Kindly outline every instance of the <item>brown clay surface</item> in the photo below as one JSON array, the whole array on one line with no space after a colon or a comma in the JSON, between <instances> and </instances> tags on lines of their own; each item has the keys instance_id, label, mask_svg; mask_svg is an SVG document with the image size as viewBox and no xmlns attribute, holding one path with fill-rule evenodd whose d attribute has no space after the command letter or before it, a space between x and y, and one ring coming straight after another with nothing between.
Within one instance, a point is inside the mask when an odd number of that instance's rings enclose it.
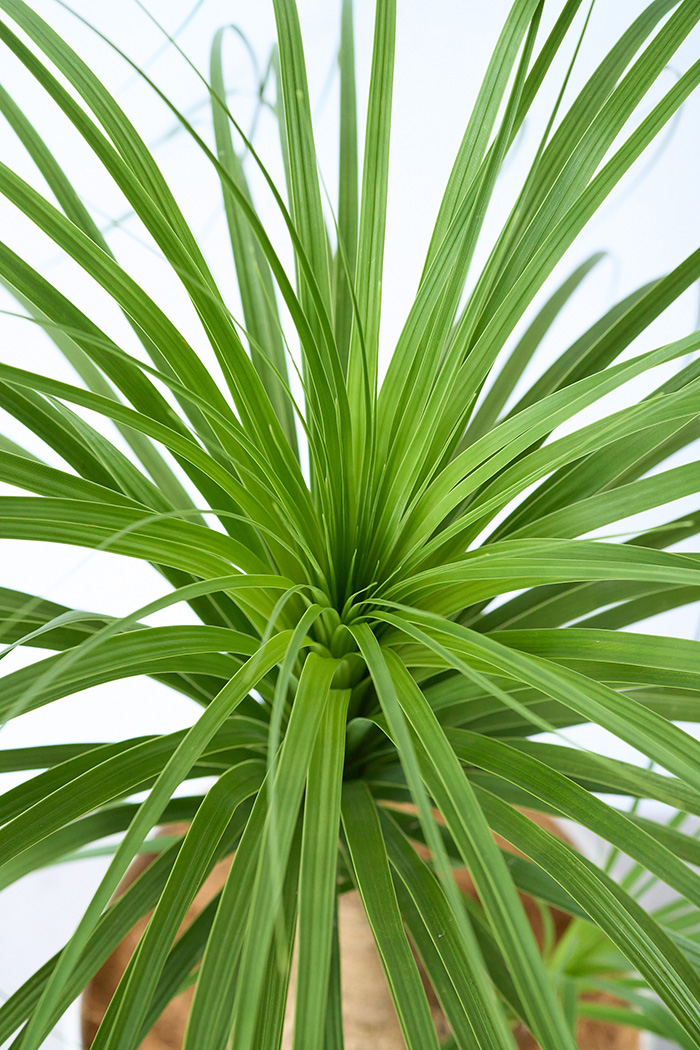
<instances>
[{"instance_id":1,"label":"brown clay surface","mask_svg":"<svg viewBox=\"0 0 700 1050\"><path fill-rule=\"evenodd\" d=\"M351 891L339 899L339 927L341 947L341 975L343 991L343 1015L346 1050L405 1050L389 991L359 895ZM138 923L110 957L87 987L82 1000L82 1039L84 1048L89 1048L113 993L147 923L146 917ZM180 1050L193 992L190 988L171 1002L142 1046L142 1050ZM581 1020L577 1032L579 1050L639 1050L638 1033L629 1029L622 1029L597 1021ZM229 858L217 864L195 899L183 924L183 930L223 886L230 864ZM542 920L538 906L530 897L520 895L539 944L542 940ZM118 892L123 892L152 861L154 855L142 855L134 861ZM432 1012L440 1038L449 1034L445 1019L431 988L426 985ZM283 1050L292 1050L293 1013L288 1009L284 1027ZM515 1035L520 1050L538 1050L537 1044L522 1027ZM466 870L456 870L455 878L463 892L477 896ZM562 934L569 920L565 914L552 909L557 936ZM537 813L537 822L564 839L561 828L547 817ZM294 1001L295 971L293 966L290 984L289 1003ZM180 825L170 825L162 831L173 835L185 829ZM598 1001L614 1002L602 992ZM424 847L415 844L419 853L425 853Z\"/></svg>"}]
</instances>

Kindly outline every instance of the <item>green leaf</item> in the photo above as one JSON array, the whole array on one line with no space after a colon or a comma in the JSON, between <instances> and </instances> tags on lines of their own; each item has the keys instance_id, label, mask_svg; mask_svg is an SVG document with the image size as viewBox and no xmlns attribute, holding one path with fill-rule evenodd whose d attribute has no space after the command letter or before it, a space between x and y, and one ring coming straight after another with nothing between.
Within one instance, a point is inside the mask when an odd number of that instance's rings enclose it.
<instances>
[{"instance_id":1,"label":"green leaf","mask_svg":"<svg viewBox=\"0 0 700 1050\"><path fill-rule=\"evenodd\" d=\"M230 1029L230 985L239 954L238 977L235 994L237 1038L242 1046L253 1037L278 911L280 886L279 874L286 870L305 782L317 731L326 705L329 701L330 686L337 664L311 654L306 660L276 771L274 842L271 838L270 824L265 822L267 797L264 790L259 794L255 810L235 857L222 897L222 902L198 979L184 1047L196 1046L202 1050L218 1047ZM243 938L247 928L255 930L255 937ZM271 871L271 857L280 867Z\"/></svg>"},{"instance_id":2,"label":"green leaf","mask_svg":"<svg viewBox=\"0 0 700 1050\"><path fill-rule=\"evenodd\" d=\"M696 813L700 804L700 795L676 778L658 774L631 764L589 751L579 751L559 744L553 745L536 741L513 738L503 742L541 761L549 768L555 770L592 791L604 793L615 793L643 798L652 798L687 812ZM452 740L452 730L447 729L448 739Z\"/></svg>"},{"instance_id":3,"label":"green leaf","mask_svg":"<svg viewBox=\"0 0 700 1050\"><path fill-rule=\"evenodd\" d=\"M301 1050L319 1050L323 1047L327 999L331 972L333 921L336 905L336 881L342 778L345 753L345 729L350 690L332 690L319 729L308 769L305 801L299 891L298 973L295 1007L294 1043Z\"/></svg>"},{"instance_id":4,"label":"green leaf","mask_svg":"<svg viewBox=\"0 0 700 1050\"><path fill-rule=\"evenodd\" d=\"M501 631L494 636L498 642L520 651L532 653L585 672L591 677L623 682L629 674L629 681L700 689L700 679L696 674L700 652L700 645L696 640L655 638L640 634L576 628L571 628L566 631Z\"/></svg>"},{"instance_id":5,"label":"green leaf","mask_svg":"<svg viewBox=\"0 0 700 1050\"><path fill-rule=\"evenodd\" d=\"M700 884L696 875L681 862L676 855L655 840L653 833L645 834L632 821L543 763L510 747L505 743L457 729L450 736L450 741L461 761L475 765L517 785L562 814L594 832L640 863L689 900L696 904L700 901Z\"/></svg>"},{"instance_id":6,"label":"green leaf","mask_svg":"<svg viewBox=\"0 0 700 1050\"><path fill-rule=\"evenodd\" d=\"M187 671L191 667L223 678L232 677L242 661L223 654L235 652L251 655L257 650L256 640L249 636L223 628L201 626L149 628L141 631L130 631L107 640L97 649L61 672L65 662L62 655L52 656L3 677L3 696L0 713L6 714L22 704L25 691L35 683L39 686L24 710L40 706L88 687L132 675ZM189 654L217 654L211 659L192 662Z\"/></svg>"},{"instance_id":7,"label":"green leaf","mask_svg":"<svg viewBox=\"0 0 700 1050\"><path fill-rule=\"evenodd\" d=\"M403 883L413 907L407 908L400 887L396 887L402 913L407 913L409 932L418 949L459 1047L509 1047L512 1042L502 1015L494 1006L487 1007L474 988L481 984L489 1000L493 997L479 973L475 973L475 956L465 949L463 939L458 935L455 918L447 901L425 863L420 860L412 846L385 812L380 812L381 825L390 861ZM511 998L517 1002L517 995L504 971L498 990L508 985Z\"/></svg>"},{"instance_id":8,"label":"green leaf","mask_svg":"<svg viewBox=\"0 0 700 1050\"><path fill-rule=\"evenodd\" d=\"M454 662L459 669L465 656L476 656L503 673L534 686L580 713L588 720L608 729L683 780L697 791L700 787L700 745L684 731L627 696L608 687L542 658L523 654L450 622L415 612L409 612L411 622L387 614L386 619L401 625L401 629L418 636L428 644L438 645L442 651L459 653ZM415 627L419 623L438 632L445 643L433 642L428 633Z\"/></svg>"},{"instance_id":9,"label":"green leaf","mask_svg":"<svg viewBox=\"0 0 700 1050\"><path fill-rule=\"evenodd\" d=\"M536 7L535 3L519 2L512 6L497 43L462 140L458 154L447 185L437 221L433 233L427 266L431 262L438 247L441 247L449 225L472 184L484 155L517 54ZM525 109L524 100L520 105Z\"/></svg>"},{"instance_id":10,"label":"green leaf","mask_svg":"<svg viewBox=\"0 0 700 1050\"><path fill-rule=\"evenodd\" d=\"M217 730L263 675L280 660L289 639L288 633L282 632L263 645L222 690L183 739L164 767L148 796L141 806L73 936L62 953L28 1024L24 1037L25 1050L39 1049L55 1004L101 913L121 879L145 834L158 819L172 791L185 777Z\"/></svg>"},{"instance_id":11,"label":"green leaf","mask_svg":"<svg viewBox=\"0 0 700 1050\"><path fill-rule=\"evenodd\" d=\"M459 765L459 761L423 695L400 661L391 654L389 665L397 687L397 695L420 745L418 749L424 776L432 796L443 817L474 883L496 939L508 960L514 983L526 1010L528 1023L541 1046L570 1046L571 1037L547 976L532 932L502 857L492 836L477 799Z\"/></svg>"},{"instance_id":12,"label":"green leaf","mask_svg":"<svg viewBox=\"0 0 700 1050\"><path fill-rule=\"evenodd\" d=\"M700 1039L698 1011L697 974L664 932L630 896L594 865L580 856L570 847L543 830L512 807L485 792L479 791L479 797L494 831L500 834L551 874L555 879L589 914L648 980L659 996L669 1007L680 1024L696 1042Z\"/></svg>"},{"instance_id":13,"label":"green leaf","mask_svg":"<svg viewBox=\"0 0 700 1050\"><path fill-rule=\"evenodd\" d=\"M295 449L297 444L293 409L289 396L280 380L287 382L287 366L280 322L275 303L273 283L267 261L249 226L229 190L227 180L221 179L222 192L246 326L250 339L251 357L281 423L290 446ZM210 65L212 115L218 155L230 178L240 184L242 192L250 196L242 166L233 144L228 116L222 102L226 97L222 58L222 48L225 30L219 29L215 35L211 48Z\"/></svg>"},{"instance_id":14,"label":"green leaf","mask_svg":"<svg viewBox=\"0 0 700 1050\"><path fill-rule=\"evenodd\" d=\"M295 0L273 0L278 38L279 56L288 152L293 216L303 247L307 254L325 306L330 309L330 274L325 226L323 216L302 40ZM304 291L303 277L301 281L301 301L308 304L308 292Z\"/></svg>"},{"instance_id":15,"label":"green leaf","mask_svg":"<svg viewBox=\"0 0 700 1050\"><path fill-rule=\"evenodd\" d=\"M170 948L192 902L210 869L219 843L227 828L232 815L244 800L259 789L264 775L264 765L261 761L243 762L222 775L206 795L185 837L174 866L153 915L123 976L92 1044L96 1050L124 1050L136 1045L145 1014Z\"/></svg>"},{"instance_id":16,"label":"green leaf","mask_svg":"<svg viewBox=\"0 0 700 1050\"><path fill-rule=\"evenodd\" d=\"M358 225L358 162L357 117L353 17L353 0L342 0L341 15L341 35L339 55L340 101L339 172L338 189L338 245L334 259L334 298L335 336L342 365L346 372L353 317L353 306L351 287L355 279L357 255Z\"/></svg>"},{"instance_id":17,"label":"green leaf","mask_svg":"<svg viewBox=\"0 0 700 1050\"><path fill-rule=\"evenodd\" d=\"M300 833L298 829L293 843L281 896L280 926L285 932L285 937L272 944L269 952L265 980L265 999L261 1006L256 1027L255 1046L261 1050L275 1050L279 1047L284 1026L293 952L295 942L297 899L299 891L299 847Z\"/></svg>"},{"instance_id":18,"label":"green leaf","mask_svg":"<svg viewBox=\"0 0 700 1050\"><path fill-rule=\"evenodd\" d=\"M470 444L491 428L500 414L525 369L559 315L585 278L605 256L601 251L587 258L553 293L530 324L500 369L493 384L467 429L465 440Z\"/></svg>"},{"instance_id":19,"label":"green leaf","mask_svg":"<svg viewBox=\"0 0 700 1050\"><path fill-rule=\"evenodd\" d=\"M503 1040L504 1030L483 970L483 965L470 923L464 912L462 900L453 880L449 864L432 809L412 739L387 661L371 631L364 625L353 630L373 679L386 721L397 747L411 792L417 806L421 824L441 879L442 888L449 902L453 921L456 925L463 954L474 961L470 969L470 982L473 986L473 1007L480 1018L475 1030L486 1045L496 1045Z\"/></svg>"},{"instance_id":20,"label":"green leaf","mask_svg":"<svg viewBox=\"0 0 700 1050\"><path fill-rule=\"evenodd\" d=\"M409 1050L438 1046L424 989L402 925L377 811L369 791L361 782L349 781L343 788L342 816L356 883L359 890L383 965L405 1041Z\"/></svg>"},{"instance_id":21,"label":"green leaf","mask_svg":"<svg viewBox=\"0 0 700 1050\"><path fill-rule=\"evenodd\" d=\"M360 404L366 385L374 400L378 375L379 333L389 166L389 155L396 21L396 0L377 0L368 105L365 129L365 143L357 252L356 283L357 313L350 350L348 381L350 396Z\"/></svg>"}]
</instances>

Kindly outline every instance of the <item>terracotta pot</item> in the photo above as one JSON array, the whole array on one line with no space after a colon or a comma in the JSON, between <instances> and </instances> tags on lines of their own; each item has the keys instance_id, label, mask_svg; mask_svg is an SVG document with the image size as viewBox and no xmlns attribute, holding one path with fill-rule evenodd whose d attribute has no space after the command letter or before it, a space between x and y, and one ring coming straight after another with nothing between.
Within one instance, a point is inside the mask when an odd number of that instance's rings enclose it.
<instances>
[{"instance_id":1,"label":"terracotta pot","mask_svg":"<svg viewBox=\"0 0 700 1050\"><path fill-rule=\"evenodd\" d=\"M339 925L343 998L343 1018L346 1050L406 1050L382 968L359 896L356 892L348 892L339 898ZM81 1006L83 1048L89 1048L120 978L147 924L146 916L132 930L91 981L84 993ZM142 1045L142 1050L180 1050L193 993L191 987L170 1003ZM579 1050L639 1050L638 1032L595 1021L582 1020L578 1024L577 1039ZM215 867L190 908L183 924L183 930L223 886L232 860L228 857ZM538 943L542 944L543 924L539 908L531 897L520 895ZM437 1031L441 1038L449 1034L445 1018L434 994L426 981L426 988ZM123 892L155 857L144 853L135 860L117 892ZM525 1029L521 1028L515 1034L519 1050L537 1050L537 1045ZM476 896L467 871L455 870L455 878L463 892ZM569 922L568 915L551 908L557 938L561 936ZM536 821L560 837L565 838L557 824L541 814L530 813ZM289 1007L284 1027L283 1050L290 1050L292 1043L292 1016ZM166 834L181 833L186 826L172 825L162 830ZM289 1003L294 1001L295 972L292 968ZM613 1002L612 998L603 994L590 997L602 1002ZM425 848L415 844L420 854Z\"/></svg>"}]
</instances>

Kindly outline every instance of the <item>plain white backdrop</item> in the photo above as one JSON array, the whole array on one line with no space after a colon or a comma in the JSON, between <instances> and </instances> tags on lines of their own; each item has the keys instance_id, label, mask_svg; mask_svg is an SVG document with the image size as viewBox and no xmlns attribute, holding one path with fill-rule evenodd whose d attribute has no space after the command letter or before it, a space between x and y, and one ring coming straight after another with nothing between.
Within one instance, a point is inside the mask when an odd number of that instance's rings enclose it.
<instances>
[{"instance_id":1,"label":"plain white backdrop","mask_svg":"<svg viewBox=\"0 0 700 1050\"><path fill-rule=\"evenodd\" d=\"M510 2L466 0L400 0L398 18L392 157L384 285L383 352L389 354L412 298L441 195L484 69ZM604 206L557 270L560 280L594 250L608 252L551 332L533 371L571 343L605 308L640 284L668 271L698 245L700 230L696 191L700 181L700 98L688 101L675 121ZM75 46L121 103L155 153L236 312L238 305L216 178L166 108L120 56L55 0L33 0L32 6ZM140 224L128 215L127 204L75 133L25 71L3 53L1 81L25 109L65 167L122 261L176 322L213 367L203 336L174 276L154 253ZM271 0L205 0L193 10L192 0L146 0L147 9L172 32L183 25L178 40L197 68L206 74L211 36L220 25L234 24L244 33L259 67L257 73L241 38L231 33L226 45L229 106L247 129L255 121L255 145L277 179L282 177L274 121L267 107L258 107L257 83L266 66L275 31ZM121 615L164 592L163 580L150 567L107 552L91 553L71 547L1 540L1 584L81 608ZM151 680L136 678L95 688L16 720L2 730L1 747L78 740L110 740L154 732L168 732L192 723L195 705ZM10 993L67 939L107 862L95 859L30 876L0 896L0 998ZM210 141L206 88L135 1L119 0L106 4L77 0L75 7L149 73ZM339 5L328 0L300 0L320 167L331 201L336 200L337 82L335 74ZM139 353L128 327L103 292L11 208L0 201L3 236L132 353ZM74 381L75 376L42 332L28 322L0 314L0 360ZM525 128L500 183L476 270L532 155L566 65L561 62ZM621 31L643 7L641 0L598 0L567 95L569 100ZM676 338L697 327L698 293L692 289L637 341L635 352ZM374 15L373 0L356 0L355 24L361 120L364 111ZM641 629L688 637L696 635L698 608L690 607L648 622ZM3 159L43 190L42 180L6 125L1 124L0 149ZM698 55L697 33L683 46L650 95L642 114ZM66 468L38 439L0 411L3 432L51 462ZM259 197L260 210L284 258L292 264L282 225L269 196ZM70 1012L46 1045L48 1049L77 1045L76 1013ZM576 733L584 745L633 758L632 752L595 730ZM6 658L7 671L46 654L28 649ZM188 613L178 606L156 622L183 622ZM544 27L550 25L562 4L556 0L545 6ZM670 509L669 518L695 506L691 500ZM9 295L2 293L0 308L18 309ZM648 515L622 527L648 523ZM0 788L19 780L6 776Z\"/></svg>"}]
</instances>

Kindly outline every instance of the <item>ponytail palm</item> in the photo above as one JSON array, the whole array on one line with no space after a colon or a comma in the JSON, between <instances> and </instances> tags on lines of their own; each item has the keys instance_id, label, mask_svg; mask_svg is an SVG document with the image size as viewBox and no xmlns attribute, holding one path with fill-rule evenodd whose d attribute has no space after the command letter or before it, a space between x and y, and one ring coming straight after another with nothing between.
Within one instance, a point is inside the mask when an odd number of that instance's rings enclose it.
<instances>
[{"instance_id":1,"label":"ponytail palm","mask_svg":"<svg viewBox=\"0 0 700 1050\"><path fill-rule=\"evenodd\" d=\"M140 916L156 909L93 1043L100 1050L135 1050L172 996L196 984L184 1050L271 1050L280 1044L293 942L298 941L294 1050L341 1050L336 895L359 889L409 1050L439 1046L414 947L461 1050L507 1050L521 1022L544 1050L574 1050L578 999L604 975L621 1003L614 1017L700 1048L699 847L682 814L700 815L700 744L676 722L700 722L700 643L642 635L629 627L700 598L700 560L684 545L700 532L700 510L669 521L668 503L700 492L700 468L683 451L700 436L700 332L640 353L634 342L700 275L700 250L611 308L526 384L522 376L549 329L599 257L548 283L568 249L644 151L654 143L700 81L700 59L659 95L657 80L700 19L697 0L653 0L627 29L566 108L559 104L478 275L472 264L499 175L534 104L551 86L550 65L575 53L586 14L581 0L566 0L542 32L543 0L514 0L490 62L441 201L419 284L383 377L379 349L396 11L396 0L378 0L362 163L358 162L351 0L344 0L341 21L339 190L331 209L318 173L300 27L294 0L276 0L278 119L287 186L277 187L229 107L221 32L214 38L206 87L214 130L201 133L134 63L218 178L242 308L233 309L141 135L89 65L23 0L0 0L0 39L93 153L181 284L215 368L121 263L56 158L15 99L0 89L1 112L44 178L46 194L0 163L2 194L114 301L133 333L112 335L9 245L0 245L0 278L30 322L41 327L77 372L74 383L27 371L12 353L0 365L0 406L50 446L64 467L49 466L7 438L0 438L0 480L22 492L0 497L0 536L107 550L154 565L169 586L166 596L117 618L105 607L87 613L9 589L1 590L3 644L56 651L4 677L0 703L5 721L100 683L149 674L199 705L191 729L168 735L0 751L1 770L41 770L0 798L2 885L118 834L107 871L68 944L0 1007L0 1038L23 1050L39 1050L57 1020ZM522 809L570 818L632 860L621 883L533 821ZM647 757L646 768L537 738L583 722L597 724ZM518 891L573 915L567 951L539 952ZM121 898L112 895L147 835L161 822L185 818L192 822ZM222 894L176 942L179 925L215 862L236 849ZM291 244L293 265L284 263L254 204L248 177L271 191ZM664 802L680 815L659 825L600 796ZM671 887L680 902L649 912L639 900L652 878ZM151 613L187 604L199 622L151 627ZM615 538L615 522L656 509L655 528ZM469 869L480 904L462 897L450 873L456 865ZM639 402L623 394L636 379L651 391Z\"/></svg>"}]
</instances>

